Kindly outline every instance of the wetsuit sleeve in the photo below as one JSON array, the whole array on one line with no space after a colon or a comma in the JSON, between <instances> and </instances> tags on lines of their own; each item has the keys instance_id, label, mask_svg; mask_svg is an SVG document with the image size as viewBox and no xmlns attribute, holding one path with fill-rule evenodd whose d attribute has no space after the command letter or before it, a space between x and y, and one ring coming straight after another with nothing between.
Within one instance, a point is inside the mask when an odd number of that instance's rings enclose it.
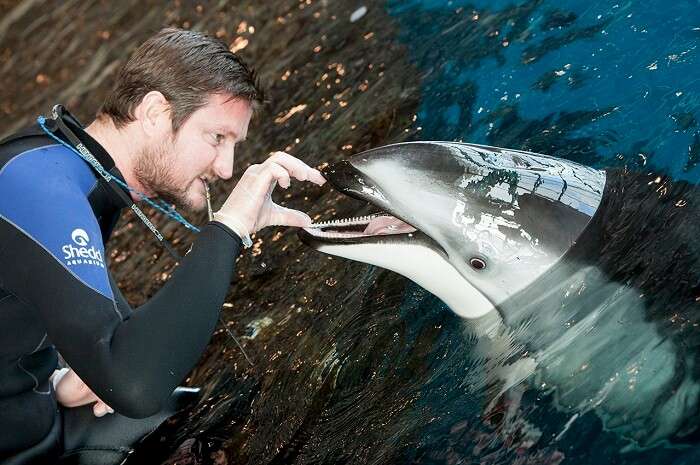
<instances>
[{"instance_id":1,"label":"wetsuit sleeve","mask_svg":"<svg viewBox=\"0 0 700 465\"><path fill-rule=\"evenodd\" d=\"M198 360L210 338L232 277L234 261L240 250L240 239L222 224L211 222L203 228L189 253L182 261L171 278L149 302L132 312L122 298L115 298L104 261L105 255L98 224L85 197L61 185L53 185L49 177L46 183L11 201L0 195L0 264L0 285L36 310L51 340L68 363L98 396L118 412L131 417L144 417L155 413ZM0 191L9 186L3 181Z\"/></svg>"}]
</instances>

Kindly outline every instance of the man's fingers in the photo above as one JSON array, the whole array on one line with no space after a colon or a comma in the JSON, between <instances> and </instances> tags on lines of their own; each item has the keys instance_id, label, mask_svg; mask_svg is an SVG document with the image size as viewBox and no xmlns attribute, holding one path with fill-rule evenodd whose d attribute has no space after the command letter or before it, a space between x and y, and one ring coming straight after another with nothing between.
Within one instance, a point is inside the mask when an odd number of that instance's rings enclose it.
<instances>
[{"instance_id":1,"label":"man's fingers","mask_svg":"<svg viewBox=\"0 0 700 465\"><path fill-rule=\"evenodd\" d=\"M325 180L319 171L307 165L299 159L283 152L278 152L271 155L264 163L252 165L247 169L226 201L215 217L235 231L238 235L252 234L264 227L274 225L305 227L311 225L312 221L308 215L299 211L284 208L274 204L271 199L271 195L277 183L283 188L288 188L292 177L298 180L307 180L320 185L324 184Z\"/></svg>"},{"instance_id":2,"label":"man's fingers","mask_svg":"<svg viewBox=\"0 0 700 465\"><path fill-rule=\"evenodd\" d=\"M307 180L319 185L323 185L326 181L318 170L310 167L302 161L284 152L275 152L262 164L251 165L244 174L244 178L249 177L255 179L256 189L267 191L271 180L270 175L277 180L278 184L285 189L290 186L290 178L293 177L298 180L305 181Z\"/></svg>"},{"instance_id":3,"label":"man's fingers","mask_svg":"<svg viewBox=\"0 0 700 465\"><path fill-rule=\"evenodd\" d=\"M96 417L100 417L104 416L107 412L106 405L100 402L97 402L93 407L93 412Z\"/></svg>"},{"instance_id":4,"label":"man's fingers","mask_svg":"<svg viewBox=\"0 0 700 465\"><path fill-rule=\"evenodd\" d=\"M280 165L286 169L292 177L303 182L307 180L315 183L319 185L323 185L325 180L319 171L309 166L302 161L284 152L274 152L265 163L269 161Z\"/></svg>"},{"instance_id":5,"label":"man's fingers","mask_svg":"<svg viewBox=\"0 0 700 465\"><path fill-rule=\"evenodd\" d=\"M290 183L290 177L288 172L282 167L274 163L267 163L260 165L252 165L244 174L234 190L238 189L245 192L252 197L256 197L259 195L264 195L268 192L270 188L275 182L285 188L289 187Z\"/></svg>"},{"instance_id":6,"label":"man's fingers","mask_svg":"<svg viewBox=\"0 0 700 465\"><path fill-rule=\"evenodd\" d=\"M265 163L274 163L284 167L291 176L298 180L303 181L307 180L308 178L310 167L300 160L284 152L274 152Z\"/></svg>"},{"instance_id":7,"label":"man's fingers","mask_svg":"<svg viewBox=\"0 0 700 465\"><path fill-rule=\"evenodd\" d=\"M326 180L318 169L313 169L309 178L309 180L316 184L320 186L324 185L326 182Z\"/></svg>"},{"instance_id":8,"label":"man's fingers","mask_svg":"<svg viewBox=\"0 0 700 465\"><path fill-rule=\"evenodd\" d=\"M290 185L290 173L282 166L278 164L274 163L270 163L266 168L272 176L282 188L287 189ZM268 189L270 183L268 181Z\"/></svg>"}]
</instances>

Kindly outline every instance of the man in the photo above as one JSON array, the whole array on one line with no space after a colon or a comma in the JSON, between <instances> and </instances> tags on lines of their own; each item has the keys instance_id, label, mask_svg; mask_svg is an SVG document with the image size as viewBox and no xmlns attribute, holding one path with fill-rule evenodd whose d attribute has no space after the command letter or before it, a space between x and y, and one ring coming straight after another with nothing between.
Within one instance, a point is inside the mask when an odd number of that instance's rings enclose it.
<instances>
[{"instance_id":1,"label":"man","mask_svg":"<svg viewBox=\"0 0 700 465\"><path fill-rule=\"evenodd\" d=\"M143 418L158 412L201 355L215 326L243 239L267 225L306 226L312 221L306 214L276 206L270 196L276 183L287 189L291 178L324 184L321 173L282 151L247 170L212 221L202 228L190 252L183 258L170 280L152 299L133 313L107 272L104 247L121 209L140 199L138 192L194 211L206 207L204 182L231 178L235 146L246 138L249 120L263 99L250 69L221 42L195 32L165 28L138 48L117 78L116 86L99 111L96 120L84 130L70 117L47 123L45 136L37 128L0 145L0 423L0 463L46 463L61 452L63 435L57 399L67 407L97 402L93 410L97 416L113 411L128 417ZM118 180L124 181L130 190L115 191L114 183L78 155L74 146L84 146ZM57 350L72 369L53 386L49 379L57 366Z\"/></svg>"}]
</instances>

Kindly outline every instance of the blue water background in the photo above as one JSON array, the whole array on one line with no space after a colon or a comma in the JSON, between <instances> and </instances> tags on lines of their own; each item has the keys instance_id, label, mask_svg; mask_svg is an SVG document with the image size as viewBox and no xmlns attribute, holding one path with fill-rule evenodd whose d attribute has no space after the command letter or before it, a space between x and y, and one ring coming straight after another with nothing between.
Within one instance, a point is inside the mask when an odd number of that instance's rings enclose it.
<instances>
[{"instance_id":1,"label":"blue water background","mask_svg":"<svg viewBox=\"0 0 700 465\"><path fill-rule=\"evenodd\" d=\"M700 2L694 0L598 1L565 0L557 1L466 1L404 0L387 2L388 11L399 20L403 40L423 77L422 101L416 124L422 129L419 139L460 140L534 150L584 162L602 168L620 164L663 170L678 179L698 180L700 173L696 152L700 149L697 120L700 115L700 65L698 57L700 38ZM502 129L504 109L514 110L522 121L515 128ZM536 83L548 75L550 83L544 90Z\"/></svg>"}]
</instances>

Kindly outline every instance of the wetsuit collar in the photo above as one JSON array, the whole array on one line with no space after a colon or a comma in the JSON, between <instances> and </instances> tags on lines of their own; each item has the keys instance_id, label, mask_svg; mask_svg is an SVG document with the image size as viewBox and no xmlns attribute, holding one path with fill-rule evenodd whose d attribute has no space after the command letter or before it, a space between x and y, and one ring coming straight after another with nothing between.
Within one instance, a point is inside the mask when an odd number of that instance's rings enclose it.
<instances>
[{"instance_id":1,"label":"wetsuit collar","mask_svg":"<svg viewBox=\"0 0 700 465\"><path fill-rule=\"evenodd\" d=\"M63 121L100 163L109 173L126 183L124 177L117 167L114 160L104 147L86 131L83 125L69 112L64 110L64 116ZM113 203L120 208L129 207L132 203L126 203L124 199L109 189L106 189ZM125 193L128 199L131 199L131 194L124 187L117 187ZM103 182L101 176L97 175L98 179Z\"/></svg>"}]
</instances>

